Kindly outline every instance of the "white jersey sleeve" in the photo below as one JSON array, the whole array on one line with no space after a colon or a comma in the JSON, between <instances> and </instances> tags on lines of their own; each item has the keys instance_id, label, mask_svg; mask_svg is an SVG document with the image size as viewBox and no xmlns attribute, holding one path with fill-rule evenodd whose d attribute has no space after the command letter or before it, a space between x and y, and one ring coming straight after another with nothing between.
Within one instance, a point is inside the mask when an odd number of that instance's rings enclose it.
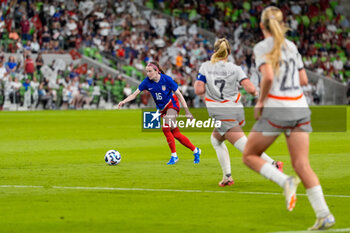
<instances>
[{"instance_id":1,"label":"white jersey sleeve","mask_svg":"<svg viewBox=\"0 0 350 233\"><path fill-rule=\"evenodd\" d=\"M237 80L239 84L241 84L241 80L242 81L249 78L247 76L246 74L241 67L235 65L233 65L237 67L235 69L237 70L236 75Z\"/></svg>"},{"instance_id":2,"label":"white jersey sleeve","mask_svg":"<svg viewBox=\"0 0 350 233\"><path fill-rule=\"evenodd\" d=\"M296 63L298 70L300 70L304 68L304 63L303 65L302 57L296 48Z\"/></svg>"},{"instance_id":3,"label":"white jersey sleeve","mask_svg":"<svg viewBox=\"0 0 350 233\"><path fill-rule=\"evenodd\" d=\"M260 66L268 62L267 61L266 55L272 48L272 46L268 43L264 43L264 41L262 41L255 45L253 50L255 57L255 61L258 72L260 70Z\"/></svg>"}]
</instances>

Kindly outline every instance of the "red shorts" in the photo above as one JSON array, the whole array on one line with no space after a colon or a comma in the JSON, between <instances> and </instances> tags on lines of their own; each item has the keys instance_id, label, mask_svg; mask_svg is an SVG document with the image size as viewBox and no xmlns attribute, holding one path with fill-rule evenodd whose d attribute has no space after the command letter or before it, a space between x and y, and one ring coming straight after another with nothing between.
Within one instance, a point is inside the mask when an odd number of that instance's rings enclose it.
<instances>
[{"instance_id":1,"label":"red shorts","mask_svg":"<svg viewBox=\"0 0 350 233\"><path fill-rule=\"evenodd\" d=\"M166 115L168 109L173 109L177 111L178 114L180 110L180 105L177 97L174 93L173 97L175 104L176 105L174 105L172 100L169 101L169 102L162 111L159 112L163 115L160 116L163 117Z\"/></svg>"}]
</instances>

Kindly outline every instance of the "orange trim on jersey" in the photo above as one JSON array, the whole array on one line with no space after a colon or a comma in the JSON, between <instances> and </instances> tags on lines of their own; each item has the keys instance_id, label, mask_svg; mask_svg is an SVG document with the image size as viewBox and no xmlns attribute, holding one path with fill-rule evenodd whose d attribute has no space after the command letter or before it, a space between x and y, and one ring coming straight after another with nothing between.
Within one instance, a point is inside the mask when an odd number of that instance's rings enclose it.
<instances>
[{"instance_id":1,"label":"orange trim on jersey","mask_svg":"<svg viewBox=\"0 0 350 233\"><path fill-rule=\"evenodd\" d=\"M243 124L245 120L241 120L243 121L239 122L239 125L242 125Z\"/></svg>"},{"instance_id":2,"label":"orange trim on jersey","mask_svg":"<svg viewBox=\"0 0 350 233\"><path fill-rule=\"evenodd\" d=\"M239 92L235 101L236 104L239 100L241 96L241 94Z\"/></svg>"},{"instance_id":3,"label":"orange trim on jersey","mask_svg":"<svg viewBox=\"0 0 350 233\"><path fill-rule=\"evenodd\" d=\"M279 100L286 100L295 101L300 99L301 97L302 99L303 93L300 95L295 97L283 96L277 96L269 94L268 93L268 97L271 98Z\"/></svg>"},{"instance_id":4,"label":"orange trim on jersey","mask_svg":"<svg viewBox=\"0 0 350 233\"><path fill-rule=\"evenodd\" d=\"M220 101L216 101L208 98L206 96L205 101L212 102L225 103L230 101L228 100Z\"/></svg>"}]
</instances>

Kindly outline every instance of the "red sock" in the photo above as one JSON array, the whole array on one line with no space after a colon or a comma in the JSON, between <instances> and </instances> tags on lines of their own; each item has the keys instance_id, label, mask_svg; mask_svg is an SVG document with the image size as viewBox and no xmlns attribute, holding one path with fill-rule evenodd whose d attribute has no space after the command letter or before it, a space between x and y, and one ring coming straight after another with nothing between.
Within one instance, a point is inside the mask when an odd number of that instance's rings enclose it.
<instances>
[{"instance_id":1,"label":"red sock","mask_svg":"<svg viewBox=\"0 0 350 233\"><path fill-rule=\"evenodd\" d=\"M171 131L173 135L180 143L193 151L196 148L187 137L180 133L179 129L178 128L177 126L176 128L175 128Z\"/></svg>"},{"instance_id":2,"label":"red sock","mask_svg":"<svg viewBox=\"0 0 350 233\"><path fill-rule=\"evenodd\" d=\"M168 143L169 147L171 151L171 153L177 152L176 151L175 142L174 137L171 131L171 129L166 123L162 129Z\"/></svg>"}]
</instances>

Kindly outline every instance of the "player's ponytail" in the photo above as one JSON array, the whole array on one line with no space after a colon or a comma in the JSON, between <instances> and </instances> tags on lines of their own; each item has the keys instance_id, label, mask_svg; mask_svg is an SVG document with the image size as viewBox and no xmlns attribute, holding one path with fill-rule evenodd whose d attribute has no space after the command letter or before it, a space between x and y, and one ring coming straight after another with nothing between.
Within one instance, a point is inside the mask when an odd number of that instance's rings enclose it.
<instances>
[{"instance_id":1,"label":"player's ponytail","mask_svg":"<svg viewBox=\"0 0 350 233\"><path fill-rule=\"evenodd\" d=\"M274 45L272 49L266 56L267 60L271 65L273 69L275 74L279 74L280 63L282 59L281 56L281 50L284 43L285 38L285 34L288 29L288 28L284 26L283 19L283 15L280 9L272 6L265 9L262 14L262 22L265 28L273 37L274 41Z\"/></svg>"},{"instance_id":2,"label":"player's ponytail","mask_svg":"<svg viewBox=\"0 0 350 233\"><path fill-rule=\"evenodd\" d=\"M231 52L231 47L228 41L224 38L217 40L214 45L214 53L211 58L211 63L213 63L213 64L219 61L219 60L226 59L229 55Z\"/></svg>"},{"instance_id":3,"label":"player's ponytail","mask_svg":"<svg viewBox=\"0 0 350 233\"><path fill-rule=\"evenodd\" d=\"M158 63L154 61L152 61L146 66L150 66L154 69L160 73L165 74L165 72L163 71Z\"/></svg>"}]
</instances>

